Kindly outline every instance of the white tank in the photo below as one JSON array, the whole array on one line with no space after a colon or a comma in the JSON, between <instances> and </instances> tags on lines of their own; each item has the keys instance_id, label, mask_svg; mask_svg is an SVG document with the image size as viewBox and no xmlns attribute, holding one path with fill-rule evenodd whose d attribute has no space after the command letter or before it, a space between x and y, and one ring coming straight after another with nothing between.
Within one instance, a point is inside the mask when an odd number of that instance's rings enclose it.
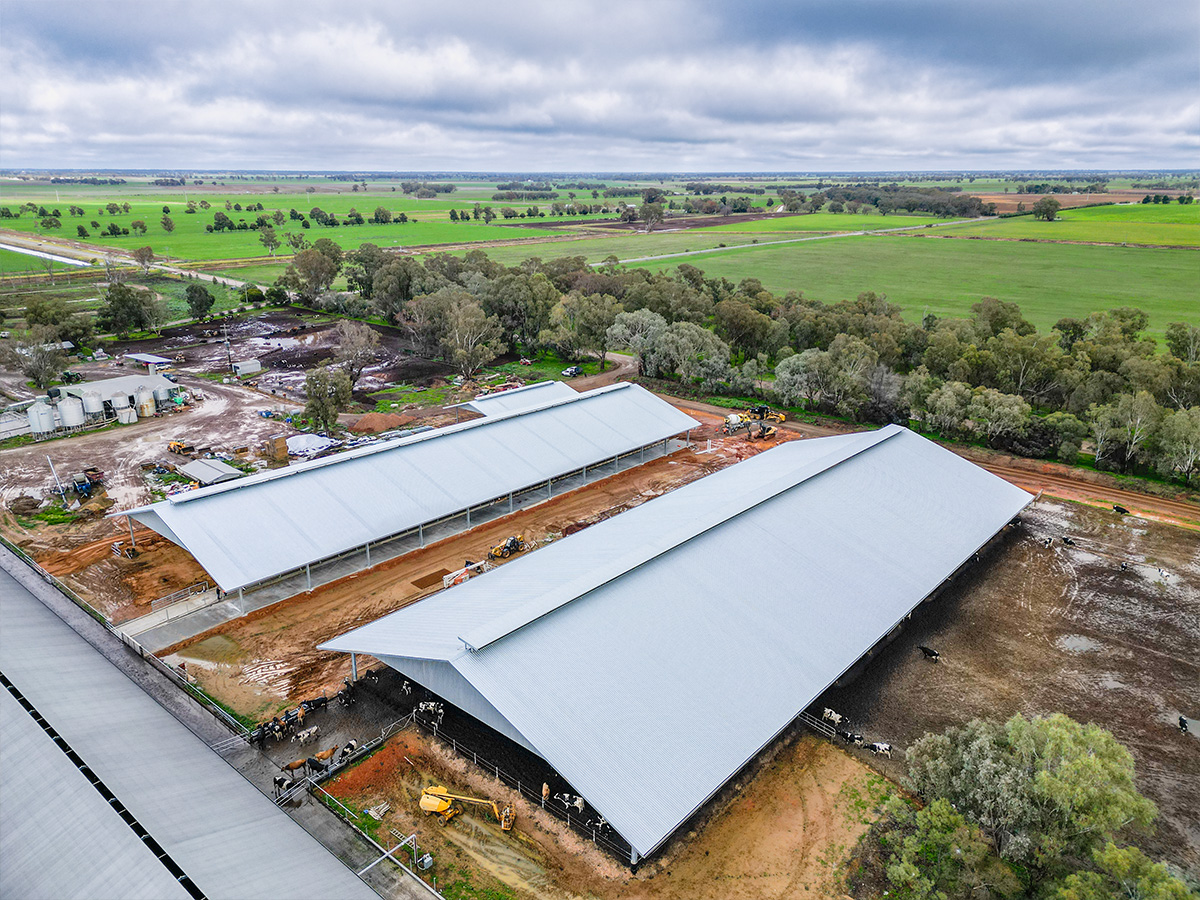
<instances>
[{"instance_id":1,"label":"white tank","mask_svg":"<svg viewBox=\"0 0 1200 900\"><path fill-rule=\"evenodd\" d=\"M27 414L32 434L46 434L54 431L56 427L56 420L54 410L44 403L38 402L30 407Z\"/></svg>"},{"instance_id":2,"label":"white tank","mask_svg":"<svg viewBox=\"0 0 1200 900\"><path fill-rule=\"evenodd\" d=\"M149 417L154 415L156 411L154 395L151 389L144 387L139 387L135 396L137 413L141 417Z\"/></svg>"},{"instance_id":3,"label":"white tank","mask_svg":"<svg viewBox=\"0 0 1200 900\"><path fill-rule=\"evenodd\" d=\"M159 406L164 406L170 401L171 389L165 386L159 386L154 389L153 393L154 399Z\"/></svg>"},{"instance_id":4,"label":"white tank","mask_svg":"<svg viewBox=\"0 0 1200 900\"><path fill-rule=\"evenodd\" d=\"M114 410L119 410L129 408L130 404L129 399L127 394L118 392L112 395L110 399L111 404Z\"/></svg>"},{"instance_id":5,"label":"white tank","mask_svg":"<svg viewBox=\"0 0 1200 900\"><path fill-rule=\"evenodd\" d=\"M138 419L137 411L127 406L117 410L117 421L121 424L130 424L135 423Z\"/></svg>"},{"instance_id":6,"label":"white tank","mask_svg":"<svg viewBox=\"0 0 1200 900\"><path fill-rule=\"evenodd\" d=\"M103 414L104 410L103 401L98 392L94 391L85 391L82 396L82 404L84 413L90 416L99 415Z\"/></svg>"},{"instance_id":7,"label":"white tank","mask_svg":"<svg viewBox=\"0 0 1200 900\"><path fill-rule=\"evenodd\" d=\"M62 426L68 428L82 426L86 419L82 399L72 396L67 396L58 403L58 412Z\"/></svg>"}]
</instances>

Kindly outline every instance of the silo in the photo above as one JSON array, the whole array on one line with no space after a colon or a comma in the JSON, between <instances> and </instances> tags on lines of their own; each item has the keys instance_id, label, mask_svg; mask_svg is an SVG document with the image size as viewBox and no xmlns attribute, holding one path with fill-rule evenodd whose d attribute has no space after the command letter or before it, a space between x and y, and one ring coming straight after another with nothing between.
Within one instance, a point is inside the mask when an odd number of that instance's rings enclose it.
<instances>
[{"instance_id":1,"label":"silo","mask_svg":"<svg viewBox=\"0 0 1200 900\"><path fill-rule=\"evenodd\" d=\"M118 392L113 394L110 399L111 404L114 410L119 410L129 408L130 404L128 395L122 392Z\"/></svg>"},{"instance_id":2,"label":"silo","mask_svg":"<svg viewBox=\"0 0 1200 900\"><path fill-rule=\"evenodd\" d=\"M98 392L94 391L85 391L82 396L82 404L84 413L89 417L102 417L104 412L104 403Z\"/></svg>"},{"instance_id":3,"label":"silo","mask_svg":"<svg viewBox=\"0 0 1200 900\"><path fill-rule=\"evenodd\" d=\"M86 419L82 400L74 396L66 396L58 403L58 412L63 428L72 428L82 426Z\"/></svg>"},{"instance_id":4,"label":"silo","mask_svg":"<svg viewBox=\"0 0 1200 900\"><path fill-rule=\"evenodd\" d=\"M126 406L117 410L117 419L120 424L130 424L135 423L138 419L138 413L132 408Z\"/></svg>"},{"instance_id":5,"label":"silo","mask_svg":"<svg viewBox=\"0 0 1200 900\"><path fill-rule=\"evenodd\" d=\"M137 412L140 417L151 417L155 414L156 410L154 395L153 391L146 387L138 387L135 397L136 402L135 404Z\"/></svg>"},{"instance_id":6,"label":"silo","mask_svg":"<svg viewBox=\"0 0 1200 900\"><path fill-rule=\"evenodd\" d=\"M44 403L38 402L29 407L27 414L31 431L35 436L51 433L55 430L56 424L54 410Z\"/></svg>"},{"instance_id":7,"label":"silo","mask_svg":"<svg viewBox=\"0 0 1200 900\"><path fill-rule=\"evenodd\" d=\"M153 394L156 405L161 410L170 405L171 395L171 389L165 386L159 386L154 389Z\"/></svg>"}]
</instances>

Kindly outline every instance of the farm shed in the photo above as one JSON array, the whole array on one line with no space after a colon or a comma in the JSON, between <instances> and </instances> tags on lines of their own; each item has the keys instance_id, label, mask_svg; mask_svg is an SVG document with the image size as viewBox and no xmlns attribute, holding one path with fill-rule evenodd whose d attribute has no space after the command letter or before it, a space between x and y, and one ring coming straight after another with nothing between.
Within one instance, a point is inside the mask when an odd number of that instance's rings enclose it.
<instances>
[{"instance_id":1,"label":"farm shed","mask_svg":"<svg viewBox=\"0 0 1200 900\"><path fill-rule=\"evenodd\" d=\"M245 473L219 460L211 459L198 459L180 467L180 473L203 486L222 483L243 477Z\"/></svg>"},{"instance_id":2,"label":"farm shed","mask_svg":"<svg viewBox=\"0 0 1200 900\"><path fill-rule=\"evenodd\" d=\"M249 359L251 360L237 361L233 363L234 374L240 377L261 372L263 369L261 362L257 359Z\"/></svg>"},{"instance_id":3,"label":"farm shed","mask_svg":"<svg viewBox=\"0 0 1200 900\"><path fill-rule=\"evenodd\" d=\"M548 761L633 847L633 860L649 855L814 701L1032 501L1032 496L906 429L892 425L879 431L787 443L629 510L507 565L329 641L321 649L373 655ZM779 574L766 588L748 573Z\"/></svg>"},{"instance_id":4,"label":"farm shed","mask_svg":"<svg viewBox=\"0 0 1200 900\"><path fill-rule=\"evenodd\" d=\"M537 502L583 479L602 477L682 446L670 439L697 426L696 421L637 385L617 384L515 412L478 419L396 439L183 494L125 513L188 550L224 591L238 590L299 571L307 579L314 565L352 552L363 556L367 567L398 547L407 552L449 528L469 527L510 512L520 501Z\"/></svg>"},{"instance_id":5,"label":"farm shed","mask_svg":"<svg viewBox=\"0 0 1200 900\"><path fill-rule=\"evenodd\" d=\"M144 388L152 392L165 392L169 397L178 394L182 389L179 385L156 373L121 376L109 379L60 386L56 388L62 396L74 396L82 399L87 393L95 394L110 407L113 396L124 396L130 406L135 403L138 390Z\"/></svg>"},{"instance_id":6,"label":"farm shed","mask_svg":"<svg viewBox=\"0 0 1200 900\"><path fill-rule=\"evenodd\" d=\"M0 672L0 772L0 897L241 898L377 898L375 893L311 836L44 603L64 603L68 613L91 621L9 552L0 547Z\"/></svg>"},{"instance_id":7,"label":"farm shed","mask_svg":"<svg viewBox=\"0 0 1200 900\"><path fill-rule=\"evenodd\" d=\"M123 359L132 361L140 365L145 366L150 373L155 373L158 369L172 365L172 360L167 358L151 354L137 353L129 353L124 355Z\"/></svg>"}]
</instances>

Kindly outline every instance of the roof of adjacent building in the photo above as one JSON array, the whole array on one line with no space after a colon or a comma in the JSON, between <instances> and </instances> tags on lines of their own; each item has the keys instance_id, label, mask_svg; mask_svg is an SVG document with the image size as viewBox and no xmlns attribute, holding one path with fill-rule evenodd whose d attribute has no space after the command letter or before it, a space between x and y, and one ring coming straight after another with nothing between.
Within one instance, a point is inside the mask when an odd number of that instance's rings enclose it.
<instances>
[{"instance_id":1,"label":"roof of adjacent building","mask_svg":"<svg viewBox=\"0 0 1200 900\"><path fill-rule=\"evenodd\" d=\"M149 365L168 365L172 363L170 359L152 354L138 353L126 353L123 358Z\"/></svg>"},{"instance_id":2,"label":"roof of adjacent building","mask_svg":"<svg viewBox=\"0 0 1200 900\"><path fill-rule=\"evenodd\" d=\"M493 416L533 408L555 400L567 399L578 393L568 385L560 381L550 380L486 395L457 405L480 413L486 416Z\"/></svg>"},{"instance_id":3,"label":"roof of adjacent building","mask_svg":"<svg viewBox=\"0 0 1200 900\"><path fill-rule=\"evenodd\" d=\"M204 485L216 484L233 480L242 477L245 473L219 460L213 459L198 459L180 467L180 472L187 477Z\"/></svg>"},{"instance_id":4,"label":"roof of adjacent building","mask_svg":"<svg viewBox=\"0 0 1200 900\"><path fill-rule=\"evenodd\" d=\"M233 590L445 517L674 436L699 423L636 384L617 384L549 401L537 407L477 419L206 488L174 495L166 500L125 513L187 549L224 590Z\"/></svg>"},{"instance_id":5,"label":"roof of adjacent building","mask_svg":"<svg viewBox=\"0 0 1200 900\"><path fill-rule=\"evenodd\" d=\"M116 394L131 396L135 394L139 388L144 387L152 391L159 388L165 388L173 392L179 390L181 386L158 374L143 373L120 376L113 378L60 386L59 390L64 394L81 396L86 392L96 392L106 401Z\"/></svg>"},{"instance_id":6,"label":"roof of adjacent building","mask_svg":"<svg viewBox=\"0 0 1200 900\"><path fill-rule=\"evenodd\" d=\"M332 640L321 648L375 655L541 755L579 791L643 857L654 850L831 684L1032 500L1030 495L906 429L891 425L881 431L787 443L646 503L488 573Z\"/></svg>"},{"instance_id":7,"label":"roof of adjacent building","mask_svg":"<svg viewBox=\"0 0 1200 900\"><path fill-rule=\"evenodd\" d=\"M376 898L370 888L147 693L51 611L5 569L22 564L2 548L5 566L0 569L0 671L64 742L56 743L8 689L0 686L0 897L157 898L189 897L187 891L91 782L97 778L191 881L208 898ZM67 747L91 770L87 777L66 754Z\"/></svg>"}]
</instances>

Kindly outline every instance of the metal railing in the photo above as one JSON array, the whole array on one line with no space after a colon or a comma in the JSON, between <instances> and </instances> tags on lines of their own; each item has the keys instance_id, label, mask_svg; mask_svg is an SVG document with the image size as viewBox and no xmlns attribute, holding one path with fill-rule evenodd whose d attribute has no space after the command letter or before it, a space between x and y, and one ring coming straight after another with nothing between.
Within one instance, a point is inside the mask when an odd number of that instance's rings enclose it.
<instances>
[{"instance_id":1,"label":"metal railing","mask_svg":"<svg viewBox=\"0 0 1200 900\"><path fill-rule=\"evenodd\" d=\"M33 558L1 535L0 542L44 581L56 589L93 618L131 650L170 679L199 702L211 713L238 735L248 734L248 729L199 688L192 684L184 673L154 655L133 638L125 634L111 624L105 616L81 598L65 584L42 568Z\"/></svg>"},{"instance_id":2,"label":"metal railing","mask_svg":"<svg viewBox=\"0 0 1200 900\"><path fill-rule=\"evenodd\" d=\"M198 594L206 592L211 586L205 581L201 581L177 591L152 601L151 606L152 611L179 600Z\"/></svg>"}]
</instances>

